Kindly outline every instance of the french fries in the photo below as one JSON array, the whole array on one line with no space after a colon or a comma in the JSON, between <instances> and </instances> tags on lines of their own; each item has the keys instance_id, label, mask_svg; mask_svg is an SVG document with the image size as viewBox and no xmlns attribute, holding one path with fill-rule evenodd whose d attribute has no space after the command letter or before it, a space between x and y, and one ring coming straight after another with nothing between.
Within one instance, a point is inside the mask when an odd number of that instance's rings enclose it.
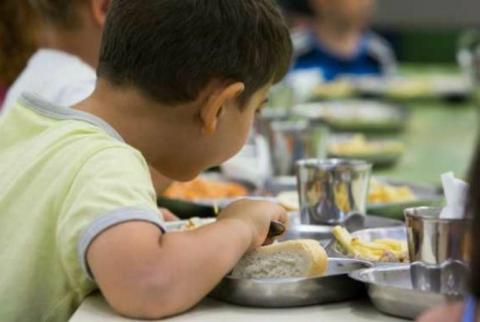
<instances>
[{"instance_id":1,"label":"french fries","mask_svg":"<svg viewBox=\"0 0 480 322\"><path fill-rule=\"evenodd\" d=\"M368 202L371 204L388 203L413 202L417 200L417 198L409 186L402 186L398 187L386 184L378 180L372 179L370 183L370 190L368 198Z\"/></svg>"},{"instance_id":2,"label":"french fries","mask_svg":"<svg viewBox=\"0 0 480 322\"><path fill-rule=\"evenodd\" d=\"M408 251L406 242L390 239L380 239L369 242L363 241L358 238L353 237L346 229L340 226L333 227L332 233L342 248L351 256L357 258L371 261L392 262L408 262Z\"/></svg>"}]
</instances>

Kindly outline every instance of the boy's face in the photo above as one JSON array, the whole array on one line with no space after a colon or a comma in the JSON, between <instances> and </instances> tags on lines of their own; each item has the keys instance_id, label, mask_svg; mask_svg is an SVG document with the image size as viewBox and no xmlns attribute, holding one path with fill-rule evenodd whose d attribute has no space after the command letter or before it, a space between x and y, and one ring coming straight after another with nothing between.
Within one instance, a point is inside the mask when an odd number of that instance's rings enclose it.
<instances>
[{"instance_id":1,"label":"boy's face","mask_svg":"<svg viewBox=\"0 0 480 322\"><path fill-rule=\"evenodd\" d=\"M177 166L179 170L178 175L172 175L172 178L179 180L190 180L194 178L203 171L211 167L220 165L237 154L246 143L257 113L264 105L267 101L268 93L272 85L268 85L254 93L244 106L240 106L237 99L233 99L226 102L218 113L215 128L211 133L207 133L198 127L182 144L185 150L181 152L181 158L179 155Z\"/></svg>"},{"instance_id":2,"label":"boy's face","mask_svg":"<svg viewBox=\"0 0 480 322\"><path fill-rule=\"evenodd\" d=\"M320 14L325 19L332 19L338 22L359 27L363 27L368 23L375 8L376 0L311 0L314 10Z\"/></svg>"}]
</instances>

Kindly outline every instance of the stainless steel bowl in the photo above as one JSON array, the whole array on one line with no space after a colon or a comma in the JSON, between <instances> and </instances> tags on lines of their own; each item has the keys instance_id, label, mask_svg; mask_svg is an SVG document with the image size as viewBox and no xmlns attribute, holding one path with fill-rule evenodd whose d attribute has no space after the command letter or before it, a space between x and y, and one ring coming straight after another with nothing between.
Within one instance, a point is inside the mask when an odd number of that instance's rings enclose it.
<instances>
[{"instance_id":1,"label":"stainless steel bowl","mask_svg":"<svg viewBox=\"0 0 480 322\"><path fill-rule=\"evenodd\" d=\"M376 308L380 311L387 314L404 318L414 319L422 313L431 308L448 302L462 299L462 295L451 295L422 291L414 288L411 280L410 265L404 264L402 265L396 265L377 267L369 269L356 271L351 273L350 277L355 280L365 283L370 298Z\"/></svg>"},{"instance_id":2,"label":"stainless steel bowl","mask_svg":"<svg viewBox=\"0 0 480 322\"><path fill-rule=\"evenodd\" d=\"M212 292L210 296L218 300L238 305L271 308L296 307L343 301L358 297L363 294L364 288L362 284L348 277L348 274L356 270L370 267L371 265L367 262L349 259L344 259L330 258L328 272L324 277L310 278L272 279L238 279L227 276L221 282Z\"/></svg>"}]
</instances>

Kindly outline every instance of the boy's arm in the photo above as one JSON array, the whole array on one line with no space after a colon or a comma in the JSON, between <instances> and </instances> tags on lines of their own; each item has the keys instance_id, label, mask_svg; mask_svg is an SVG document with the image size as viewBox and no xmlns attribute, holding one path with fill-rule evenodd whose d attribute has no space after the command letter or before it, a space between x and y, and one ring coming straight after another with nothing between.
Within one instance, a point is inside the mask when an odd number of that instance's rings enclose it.
<instances>
[{"instance_id":1,"label":"boy's arm","mask_svg":"<svg viewBox=\"0 0 480 322\"><path fill-rule=\"evenodd\" d=\"M215 223L194 231L162 234L156 226L147 223L132 222L119 225L108 230L95 239L88 251L88 263L102 292L113 308L123 315L138 318L160 318L182 312L192 307L208 294L212 289L234 266L247 250L257 247L263 243L271 220L286 221L286 215L281 208L262 202L240 202L226 210L224 215Z\"/></svg>"}]
</instances>

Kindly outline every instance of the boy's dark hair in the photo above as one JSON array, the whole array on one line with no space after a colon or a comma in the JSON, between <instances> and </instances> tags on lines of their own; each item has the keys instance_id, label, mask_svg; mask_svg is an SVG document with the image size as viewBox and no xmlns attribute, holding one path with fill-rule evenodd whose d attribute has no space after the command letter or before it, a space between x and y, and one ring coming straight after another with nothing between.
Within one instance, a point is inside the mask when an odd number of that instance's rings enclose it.
<instances>
[{"instance_id":1,"label":"boy's dark hair","mask_svg":"<svg viewBox=\"0 0 480 322\"><path fill-rule=\"evenodd\" d=\"M78 5L84 0L29 0L30 4L35 8L43 19L49 24L60 27L68 29L73 29L79 25L79 18L77 12Z\"/></svg>"},{"instance_id":2,"label":"boy's dark hair","mask_svg":"<svg viewBox=\"0 0 480 322\"><path fill-rule=\"evenodd\" d=\"M155 100L164 103L179 103L195 100L208 83L213 79L236 82L244 82L246 89L240 100L244 104L251 95L271 81L275 83L281 80L289 70L292 54L292 46L289 31L274 0L113 0L107 19L100 54L98 76L118 86L133 85Z\"/></svg>"},{"instance_id":3,"label":"boy's dark hair","mask_svg":"<svg viewBox=\"0 0 480 322\"><path fill-rule=\"evenodd\" d=\"M473 224L471 228L471 247L472 251L471 256L471 270L472 274L471 279L471 293L477 297L475 298L480 298L480 242L475 238L480 230L480 145L479 143L470 174L470 189L468 201L467 211L469 215L472 215L473 219Z\"/></svg>"}]
</instances>

